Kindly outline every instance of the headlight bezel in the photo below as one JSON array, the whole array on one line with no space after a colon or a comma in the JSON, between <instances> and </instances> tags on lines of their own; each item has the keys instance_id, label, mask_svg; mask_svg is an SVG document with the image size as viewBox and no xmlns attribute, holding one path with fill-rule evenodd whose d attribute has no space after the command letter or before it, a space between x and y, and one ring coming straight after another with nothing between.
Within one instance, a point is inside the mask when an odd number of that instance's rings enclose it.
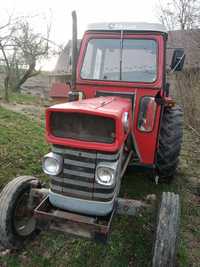
<instances>
[{"instance_id":1,"label":"headlight bezel","mask_svg":"<svg viewBox=\"0 0 200 267\"><path fill-rule=\"evenodd\" d=\"M102 162L98 164L96 168L95 177L95 181L99 184L105 186L114 186L116 183L116 178L117 166L117 162L112 163L106 162ZM110 172L111 176L110 181L104 182L102 178L99 175L100 169L103 169L109 172Z\"/></svg>"},{"instance_id":2,"label":"headlight bezel","mask_svg":"<svg viewBox=\"0 0 200 267\"><path fill-rule=\"evenodd\" d=\"M61 173L61 172L63 168L63 157L61 155L51 152L47 154L43 157L42 162L42 168L45 174L52 176L56 176ZM48 159L54 160L57 165L56 171L52 172L46 168L45 164Z\"/></svg>"}]
</instances>

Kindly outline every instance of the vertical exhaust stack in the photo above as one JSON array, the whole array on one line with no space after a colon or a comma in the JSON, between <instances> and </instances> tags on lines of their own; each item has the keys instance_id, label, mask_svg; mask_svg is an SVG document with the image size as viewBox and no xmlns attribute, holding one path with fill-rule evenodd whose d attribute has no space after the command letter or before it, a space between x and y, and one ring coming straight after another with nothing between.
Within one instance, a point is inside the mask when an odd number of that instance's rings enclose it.
<instances>
[{"instance_id":1,"label":"vertical exhaust stack","mask_svg":"<svg viewBox=\"0 0 200 267\"><path fill-rule=\"evenodd\" d=\"M77 32L77 18L76 11L73 11L72 14L72 51L72 68L71 85L71 90L68 95L68 101L74 101L79 100L83 98L83 93L78 91L77 92L76 83L76 69L77 63L78 49Z\"/></svg>"},{"instance_id":2,"label":"vertical exhaust stack","mask_svg":"<svg viewBox=\"0 0 200 267\"><path fill-rule=\"evenodd\" d=\"M74 91L76 90L76 72L77 56L77 51L78 53L77 44L77 18L76 11L73 11L72 14L72 45L72 71L71 86L71 90Z\"/></svg>"}]
</instances>

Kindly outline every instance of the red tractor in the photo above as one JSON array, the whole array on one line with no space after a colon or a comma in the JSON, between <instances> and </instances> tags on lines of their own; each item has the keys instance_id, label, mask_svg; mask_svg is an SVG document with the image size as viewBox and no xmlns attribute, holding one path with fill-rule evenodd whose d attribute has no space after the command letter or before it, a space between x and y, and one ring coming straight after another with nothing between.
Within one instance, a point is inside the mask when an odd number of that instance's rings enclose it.
<instances>
[{"instance_id":1,"label":"red tractor","mask_svg":"<svg viewBox=\"0 0 200 267\"><path fill-rule=\"evenodd\" d=\"M77 42L76 15L74 11L73 16L73 35L72 76L70 98L70 102L49 107L46 112L46 139L51 145L51 152L44 156L42 164L43 170L50 178L50 189L43 188L41 183L35 177L27 176L19 177L7 184L0 195L0 240L4 247L17 249L26 240L34 235L37 229L52 229L87 237L106 241L109 232L112 219L115 213L134 215L140 207L146 206L144 202L119 198L121 181L128 166L138 166L147 167L157 183L162 180L170 181L174 175L177 167L182 137L182 112L169 95L169 85L166 81L166 54L167 32L163 25L144 23L104 23L90 24L83 37L78 56L77 52ZM179 196L173 193L163 193L158 218L153 259L153 266L174 266L176 243L180 209ZM182 49L175 49L171 65L172 72L182 70L185 56Z\"/></svg>"}]
</instances>

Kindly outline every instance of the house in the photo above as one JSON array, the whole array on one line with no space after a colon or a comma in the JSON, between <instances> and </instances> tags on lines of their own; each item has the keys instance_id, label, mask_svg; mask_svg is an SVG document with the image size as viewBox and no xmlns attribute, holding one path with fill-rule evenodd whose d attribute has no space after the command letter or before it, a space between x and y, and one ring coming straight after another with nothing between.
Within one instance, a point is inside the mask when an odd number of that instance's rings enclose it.
<instances>
[{"instance_id":1,"label":"house","mask_svg":"<svg viewBox=\"0 0 200 267\"><path fill-rule=\"evenodd\" d=\"M71 78L72 65L71 63L72 47L72 43L70 39L67 44L61 53L59 57L56 65L54 70L49 77L50 79L51 88L49 93L49 97L51 98L54 103L59 103L66 102L68 99L68 93L70 89L70 87L68 83L67 83ZM78 40L78 48L80 45L80 40Z\"/></svg>"},{"instance_id":2,"label":"house","mask_svg":"<svg viewBox=\"0 0 200 267\"><path fill-rule=\"evenodd\" d=\"M70 90L70 86L68 84L59 82L54 82L53 84L52 82L50 93L49 91L49 96L52 100L54 104L59 103L67 102L68 100L68 94Z\"/></svg>"},{"instance_id":3,"label":"house","mask_svg":"<svg viewBox=\"0 0 200 267\"><path fill-rule=\"evenodd\" d=\"M200 69L200 29L195 29L193 30L181 30L171 31L168 33L167 54L167 63L166 61L168 68L170 65L174 49L177 48L183 48L186 55L184 66L184 70L199 69Z\"/></svg>"}]
</instances>

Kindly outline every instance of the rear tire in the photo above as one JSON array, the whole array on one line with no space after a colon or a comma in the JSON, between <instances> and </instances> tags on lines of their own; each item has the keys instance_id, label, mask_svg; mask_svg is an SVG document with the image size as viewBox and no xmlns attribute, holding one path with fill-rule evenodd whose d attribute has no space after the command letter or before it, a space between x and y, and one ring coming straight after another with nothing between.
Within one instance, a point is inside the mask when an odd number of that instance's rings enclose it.
<instances>
[{"instance_id":1,"label":"rear tire","mask_svg":"<svg viewBox=\"0 0 200 267\"><path fill-rule=\"evenodd\" d=\"M171 108L165 108L162 119L159 140L159 145L157 153L156 171L161 181L170 181L173 177L176 171L178 163L178 160L181 148L183 132L183 113L180 107L178 106Z\"/></svg>"},{"instance_id":2,"label":"rear tire","mask_svg":"<svg viewBox=\"0 0 200 267\"><path fill-rule=\"evenodd\" d=\"M33 238L36 232L36 222L32 215L32 210L28 209L28 202L27 200L29 196L30 190L34 183L34 187L38 187L40 184L37 178L30 176L22 176L16 178L7 184L4 188L0 194L0 242L4 248L9 249L17 249L21 247L26 239Z\"/></svg>"},{"instance_id":3,"label":"rear tire","mask_svg":"<svg viewBox=\"0 0 200 267\"><path fill-rule=\"evenodd\" d=\"M176 255L178 243L178 239L180 223L180 204L179 195L173 193L167 192L163 192L162 197L161 203L158 215L158 222L157 226L155 242L153 256L153 262L152 267L174 267L176 260Z\"/></svg>"}]
</instances>

